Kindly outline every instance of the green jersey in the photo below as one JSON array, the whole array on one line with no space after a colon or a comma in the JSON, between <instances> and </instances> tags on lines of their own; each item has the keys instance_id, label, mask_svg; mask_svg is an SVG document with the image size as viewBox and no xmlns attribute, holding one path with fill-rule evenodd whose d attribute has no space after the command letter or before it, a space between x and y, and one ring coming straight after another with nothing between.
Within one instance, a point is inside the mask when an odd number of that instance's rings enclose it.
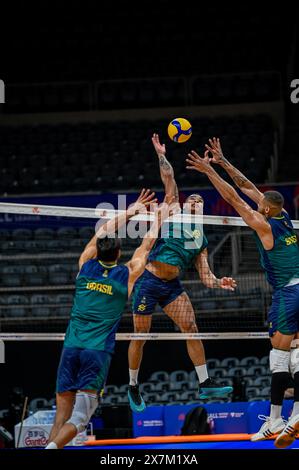
<instances>
[{"instance_id":1,"label":"green jersey","mask_svg":"<svg viewBox=\"0 0 299 470\"><path fill-rule=\"evenodd\" d=\"M202 226L198 224L183 224L173 222L175 223L169 223L165 234L162 232L162 237L157 240L149 256L149 261L158 261L167 264L177 266L182 272L191 266L195 259L208 245L208 241L203 232Z\"/></svg>"},{"instance_id":2,"label":"green jersey","mask_svg":"<svg viewBox=\"0 0 299 470\"><path fill-rule=\"evenodd\" d=\"M115 344L115 335L128 298L128 280L129 272L127 266L123 265L108 266L98 260L94 259L85 263L82 267L76 279L76 290L69 325L66 333L64 347L75 347L100 350L113 353Z\"/></svg>"},{"instance_id":3,"label":"green jersey","mask_svg":"<svg viewBox=\"0 0 299 470\"><path fill-rule=\"evenodd\" d=\"M260 255L260 260L268 281L274 289L279 289L285 287L293 279L299 279L299 251L297 241L297 237L289 216L284 210L279 217L273 217L268 220L271 227L274 240L274 247L270 250L265 250L257 234L255 233L256 240Z\"/></svg>"}]
</instances>

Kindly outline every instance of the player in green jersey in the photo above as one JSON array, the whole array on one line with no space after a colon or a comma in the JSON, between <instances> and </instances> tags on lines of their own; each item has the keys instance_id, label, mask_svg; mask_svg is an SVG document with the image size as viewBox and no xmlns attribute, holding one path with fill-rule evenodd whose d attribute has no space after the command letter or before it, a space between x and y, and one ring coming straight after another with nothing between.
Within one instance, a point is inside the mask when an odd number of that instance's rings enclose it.
<instances>
[{"instance_id":1,"label":"player in green jersey","mask_svg":"<svg viewBox=\"0 0 299 470\"><path fill-rule=\"evenodd\" d=\"M137 248L129 262L124 265L117 264L120 254L120 241L115 235L118 229L132 217L153 202L154 194L149 191L143 190L138 199L127 211L104 224L87 245L79 259L79 272L76 279L76 290L70 320L66 334L57 375L56 398L56 416L46 449L54 449L61 448L74 438L78 432L83 432L98 404L98 395L104 387L115 345L115 336L126 302L132 291L135 281L143 273L147 260L148 255L158 234L162 221L168 216L169 204L163 204L156 212L156 216L151 228L144 237L141 246Z\"/></svg>"},{"instance_id":2,"label":"player in green jersey","mask_svg":"<svg viewBox=\"0 0 299 470\"><path fill-rule=\"evenodd\" d=\"M146 269L135 285L133 296L134 331L138 333L146 333L150 331L153 311L158 303L164 311L184 333L197 333L198 329L192 304L179 279L179 275L189 267L195 266L200 278L204 285L210 288L219 288L233 290L236 286L235 280L230 277L217 278L210 269L208 261L207 240L204 234L202 224L192 223L192 215L202 214L203 198L198 194L193 194L186 200L191 223L170 223L168 228L162 233L151 251ZM210 378L209 379L203 345L200 339L187 339L187 346L188 353L193 363L200 383L199 398L204 398L225 396L233 391L231 386L223 386ZM143 354L144 340L131 340L128 353L129 361L129 381L128 396L131 409L136 412L144 411L146 405L139 390L138 377ZM166 158L166 147L160 143L158 134L154 134L152 141L159 160L160 172L166 195L175 198L175 202L178 213L180 212L178 188L175 180L173 168Z\"/></svg>"},{"instance_id":3,"label":"player in green jersey","mask_svg":"<svg viewBox=\"0 0 299 470\"><path fill-rule=\"evenodd\" d=\"M254 229L260 255L261 264L266 273L267 280L273 288L272 304L268 314L269 332L272 348L270 355L270 369L272 373L271 390L271 410L270 415L259 431L251 437L253 441L262 440L279 433L274 444L278 447L285 447L291 444L299 431L299 299L299 251L297 243L297 237L288 213L283 209L284 200L282 195L276 191L267 191L263 193L226 159L223 155L219 139L209 139L209 143L203 159L193 150L187 157L188 169L193 169L206 174L211 182L227 202L233 206L250 228ZM290 371L294 379L294 403L291 417L286 425L281 416L283 397L290 378ZM254 211L237 193L234 188L222 179L210 164L211 162L221 165L228 173L240 189L259 206ZM212 158L208 157L211 152Z\"/></svg>"}]
</instances>

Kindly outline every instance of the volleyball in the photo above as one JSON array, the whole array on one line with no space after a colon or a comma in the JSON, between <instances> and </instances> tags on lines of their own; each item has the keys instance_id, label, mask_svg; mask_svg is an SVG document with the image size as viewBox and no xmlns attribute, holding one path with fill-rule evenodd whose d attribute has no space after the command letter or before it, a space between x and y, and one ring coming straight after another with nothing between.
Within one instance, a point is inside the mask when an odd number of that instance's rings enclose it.
<instances>
[{"instance_id":1,"label":"volleyball","mask_svg":"<svg viewBox=\"0 0 299 470\"><path fill-rule=\"evenodd\" d=\"M190 123L187 119L183 118L175 118L175 119L171 121L168 127L168 134L171 140L175 142L181 143L185 142L191 137L192 133L192 127Z\"/></svg>"}]
</instances>

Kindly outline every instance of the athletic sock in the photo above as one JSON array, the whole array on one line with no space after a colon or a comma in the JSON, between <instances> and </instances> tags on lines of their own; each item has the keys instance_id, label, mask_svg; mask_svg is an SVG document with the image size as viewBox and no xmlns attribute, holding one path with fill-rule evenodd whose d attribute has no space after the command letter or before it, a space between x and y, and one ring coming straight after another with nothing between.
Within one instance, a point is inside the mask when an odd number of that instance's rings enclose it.
<instances>
[{"instance_id":1,"label":"athletic sock","mask_svg":"<svg viewBox=\"0 0 299 470\"><path fill-rule=\"evenodd\" d=\"M195 367L196 372L199 380L199 383L203 383L204 381L208 379L209 375L208 377L207 367L205 363L204 365L196 366Z\"/></svg>"},{"instance_id":2,"label":"athletic sock","mask_svg":"<svg viewBox=\"0 0 299 470\"><path fill-rule=\"evenodd\" d=\"M44 448L47 450L51 450L58 449L58 448L56 443L52 441L53 442L48 443L48 445Z\"/></svg>"},{"instance_id":3,"label":"athletic sock","mask_svg":"<svg viewBox=\"0 0 299 470\"><path fill-rule=\"evenodd\" d=\"M138 377L139 369L129 369L129 376L130 380L129 381L129 385L133 386L137 385L138 381Z\"/></svg>"},{"instance_id":4,"label":"athletic sock","mask_svg":"<svg viewBox=\"0 0 299 470\"><path fill-rule=\"evenodd\" d=\"M283 403L284 395L286 389L287 389L290 377L289 372L273 372L271 380L271 405L279 406L281 407ZM277 418L277 412L278 408L273 408L273 415L274 416L270 415L273 419ZM272 406L271 409L272 411Z\"/></svg>"},{"instance_id":5,"label":"athletic sock","mask_svg":"<svg viewBox=\"0 0 299 470\"><path fill-rule=\"evenodd\" d=\"M281 414L282 406L278 405L275 405L271 404L270 418L273 419L277 419L281 417Z\"/></svg>"}]
</instances>

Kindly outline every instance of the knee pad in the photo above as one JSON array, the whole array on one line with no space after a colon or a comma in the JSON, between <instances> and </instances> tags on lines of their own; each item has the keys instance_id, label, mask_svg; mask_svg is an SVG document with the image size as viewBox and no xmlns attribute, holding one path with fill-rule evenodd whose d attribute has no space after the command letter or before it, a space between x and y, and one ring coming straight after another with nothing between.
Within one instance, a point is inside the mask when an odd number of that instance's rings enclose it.
<instances>
[{"instance_id":1,"label":"knee pad","mask_svg":"<svg viewBox=\"0 0 299 470\"><path fill-rule=\"evenodd\" d=\"M98 396L84 392L79 392L76 394L76 398L71 418L66 422L73 424L77 429L78 433L83 432L89 422L90 419L96 409L98 405Z\"/></svg>"},{"instance_id":2,"label":"knee pad","mask_svg":"<svg viewBox=\"0 0 299 470\"><path fill-rule=\"evenodd\" d=\"M293 349L291 349L290 356L290 371L293 377L296 372L299 372L299 347Z\"/></svg>"},{"instance_id":3,"label":"knee pad","mask_svg":"<svg viewBox=\"0 0 299 470\"><path fill-rule=\"evenodd\" d=\"M273 348L270 352L270 370L272 373L285 372L289 372L290 351L286 351L280 350Z\"/></svg>"}]
</instances>

